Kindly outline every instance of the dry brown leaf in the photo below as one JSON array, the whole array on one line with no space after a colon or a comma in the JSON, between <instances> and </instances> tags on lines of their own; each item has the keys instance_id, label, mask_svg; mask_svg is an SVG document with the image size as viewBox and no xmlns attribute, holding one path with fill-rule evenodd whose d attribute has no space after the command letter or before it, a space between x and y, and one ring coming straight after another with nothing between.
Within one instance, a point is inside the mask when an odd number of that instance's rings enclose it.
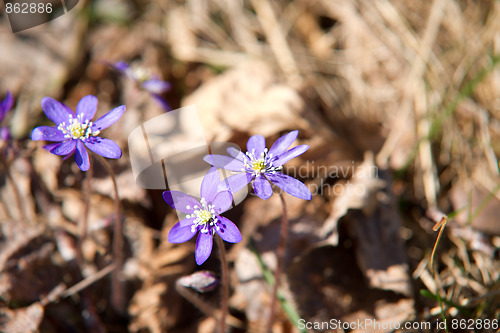
<instances>
[{"instance_id":1,"label":"dry brown leaf","mask_svg":"<svg viewBox=\"0 0 500 333\"><path fill-rule=\"evenodd\" d=\"M476 230L491 235L500 235L500 224L497 217L500 216L500 200L497 196L499 196L497 191L496 195L491 196L491 192L479 183L469 180L455 183L450 193L450 197L455 211L467 207L453 218L461 226L465 226L469 224ZM468 214L471 214L472 220L468 222Z\"/></svg>"},{"instance_id":2,"label":"dry brown leaf","mask_svg":"<svg viewBox=\"0 0 500 333\"><path fill-rule=\"evenodd\" d=\"M378 170L373 161L373 155L367 152L364 162L356 168L356 172L353 174L351 179L345 184L340 185L337 189L333 187L333 191L336 195L332 207L330 215L325 221L321 231L323 236L328 244L334 245L338 245L338 233L337 226L340 219L348 213L349 209L355 209L362 210L368 217L372 214L377 204L377 192L385 186L385 182L378 178Z\"/></svg>"},{"instance_id":3,"label":"dry brown leaf","mask_svg":"<svg viewBox=\"0 0 500 333\"><path fill-rule=\"evenodd\" d=\"M174 245L164 241L157 248L153 248L153 236L151 230L138 223L130 223L126 232L128 237L132 244L134 256L128 260L126 267L127 275L143 280L142 287L136 291L129 305L129 312L132 318L129 330L133 332L139 332L147 328L150 332L163 332L174 326L181 316L181 296L177 294L174 288L169 288L170 285L174 285L177 278L190 272L194 261L193 253L190 244ZM187 256L191 259L191 264L185 265ZM170 221L173 215L169 215L166 221Z\"/></svg>"},{"instance_id":4,"label":"dry brown leaf","mask_svg":"<svg viewBox=\"0 0 500 333\"><path fill-rule=\"evenodd\" d=\"M92 193L90 200L90 205L88 221L88 226L89 230L95 230L102 229L104 220L109 220L109 217L114 213L113 199L94 193ZM80 223L81 218L84 207L82 191L69 188L59 189L56 193L58 197L62 202L62 212L67 218L75 223Z\"/></svg>"},{"instance_id":5,"label":"dry brown leaf","mask_svg":"<svg viewBox=\"0 0 500 333\"><path fill-rule=\"evenodd\" d=\"M0 167L0 182L3 186L0 187L0 199L5 205L5 207L11 217L21 220L27 219L29 221L34 222L38 219L35 210L34 198L31 194L31 186L30 171L31 167L27 159L17 158L8 167L10 177L8 177L4 169L4 162Z\"/></svg>"},{"instance_id":6,"label":"dry brown leaf","mask_svg":"<svg viewBox=\"0 0 500 333\"><path fill-rule=\"evenodd\" d=\"M0 273L0 297L8 301L25 302L30 302L37 301L40 297L40 295L48 293L59 281L59 268L51 260L51 256L54 252L55 246L52 242L47 241L46 237L40 236L30 240L27 244L20 244L16 251L12 252L5 262L3 270ZM31 288L19 288L20 285L29 286Z\"/></svg>"},{"instance_id":7,"label":"dry brown leaf","mask_svg":"<svg viewBox=\"0 0 500 333\"><path fill-rule=\"evenodd\" d=\"M375 165L373 159L373 154L367 153L364 162L357 168L352 177L342 189L341 193L334 201L330 217L326 220L322 230L323 236L327 239L322 243L338 245L338 224L341 220L349 232L350 237L356 240L357 248L357 260L371 287L394 291L408 296L412 293L404 249L399 234L400 222L395 203L388 189L388 181Z\"/></svg>"},{"instance_id":8,"label":"dry brown leaf","mask_svg":"<svg viewBox=\"0 0 500 333\"><path fill-rule=\"evenodd\" d=\"M235 308L245 313L246 317L250 323L257 323L265 317L268 312L270 301L270 289L262 277L262 271L255 255L249 249L242 248L239 252L237 259L235 261L235 270L238 282L235 286L234 294L231 298L231 305Z\"/></svg>"},{"instance_id":9,"label":"dry brown leaf","mask_svg":"<svg viewBox=\"0 0 500 333\"><path fill-rule=\"evenodd\" d=\"M207 82L192 94L184 99L182 103L183 106L195 104L197 108L205 133L206 138L210 141L216 141L223 142L228 140L234 135L234 131L246 133L250 135L260 134L267 137L286 130L295 129L311 133L322 134L329 138L335 137L320 121L316 121L314 128L303 117L310 118L305 113L303 100L295 90L281 83L278 78L273 72L272 68L263 62L246 62Z\"/></svg>"},{"instance_id":10,"label":"dry brown leaf","mask_svg":"<svg viewBox=\"0 0 500 333\"><path fill-rule=\"evenodd\" d=\"M386 323L390 321L394 324L411 319L414 314L414 304L413 299L402 296L389 291L383 291L369 287L355 260L355 248L342 246L334 247L326 246L313 249L291 265L287 271L287 285L300 317L309 322L329 322L333 319L344 322L353 322L358 323L358 318L362 323L366 318ZM369 327L364 330L355 330L359 332L388 332L388 330L376 331ZM331 332L336 330L323 328L314 331L321 332Z\"/></svg>"},{"instance_id":11,"label":"dry brown leaf","mask_svg":"<svg viewBox=\"0 0 500 333\"><path fill-rule=\"evenodd\" d=\"M5 308L0 310L3 318L0 319L0 330L4 332L18 333L37 332L40 325L42 321L44 314L44 307L38 303L34 303L26 308L21 308L13 310Z\"/></svg>"},{"instance_id":12,"label":"dry brown leaf","mask_svg":"<svg viewBox=\"0 0 500 333\"><path fill-rule=\"evenodd\" d=\"M166 309L159 307L161 300L161 295L165 293L168 287L163 283L158 283L148 287L144 286L141 290L137 291L131 301L129 308L129 312L133 319L128 329L132 332L139 332L147 328L151 333L160 333L165 331L165 326L161 318L166 318Z\"/></svg>"},{"instance_id":13,"label":"dry brown leaf","mask_svg":"<svg viewBox=\"0 0 500 333\"><path fill-rule=\"evenodd\" d=\"M385 333L394 332L394 327L407 321L412 319L414 315L414 303L412 299L403 298L396 301L379 300L374 304L375 310L374 314L367 311L354 312L343 318L342 321L358 323L358 319L363 323L376 323L380 326L375 327L375 325L366 325L353 330L352 332L361 333L365 332L380 333Z\"/></svg>"}]
</instances>

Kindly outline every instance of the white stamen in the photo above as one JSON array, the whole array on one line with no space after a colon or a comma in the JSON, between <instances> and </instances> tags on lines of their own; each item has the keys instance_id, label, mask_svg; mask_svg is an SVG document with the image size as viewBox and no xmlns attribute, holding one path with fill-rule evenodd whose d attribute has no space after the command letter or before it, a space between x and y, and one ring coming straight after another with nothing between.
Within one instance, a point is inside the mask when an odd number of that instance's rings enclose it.
<instances>
[{"instance_id":1,"label":"white stamen","mask_svg":"<svg viewBox=\"0 0 500 333\"><path fill-rule=\"evenodd\" d=\"M262 151L258 158L255 157L255 149L253 149L251 153L247 151L246 155L249 157L250 161L244 160L244 171L252 173L256 175L267 173L273 174L277 171L281 170L282 166L275 167L273 164L272 154L268 155L267 156L268 150L266 147L263 152Z\"/></svg>"},{"instance_id":2,"label":"white stamen","mask_svg":"<svg viewBox=\"0 0 500 333\"><path fill-rule=\"evenodd\" d=\"M211 229L214 234L216 230L212 227L218 228L217 225L218 221L217 219L214 205L207 203L204 197L200 201L202 207L198 207L198 205L194 205L194 212L189 217L196 217L191 227L191 231L196 231L197 227L201 226L200 233L209 233Z\"/></svg>"},{"instance_id":3,"label":"white stamen","mask_svg":"<svg viewBox=\"0 0 500 333\"><path fill-rule=\"evenodd\" d=\"M72 115L69 115L69 125L66 124L66 122L59 124L58 129L63 133L65 138L72 139L80 139L83 141L89 138L89 136L96 136L101 132L98 130L92 131L93 124L90 120L83 121L83 114L79 114L75 119Z\"/></svg>"}]
</instances>

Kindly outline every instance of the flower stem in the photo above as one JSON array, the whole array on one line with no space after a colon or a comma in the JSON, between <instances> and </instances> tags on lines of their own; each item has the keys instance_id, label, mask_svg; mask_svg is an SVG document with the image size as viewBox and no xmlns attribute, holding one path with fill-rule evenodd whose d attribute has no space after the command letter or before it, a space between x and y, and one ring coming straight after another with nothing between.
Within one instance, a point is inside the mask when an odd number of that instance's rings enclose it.
<instances>
[{"instance_id":1,"label":"flower stem","mask_svg":"<svg viewBox=\"0 0 500 333\"><path fill-rule=\"evenodd\" d=\"M121 208L116 179L114 171L106 159L97 154L101 163L106 169L112 179L114 192L115 219L113 241L113 256L115 267L112 276L112 304L115 309L121 312L124 310L124 296L122 278L122 270L124 258L123 255L123 243L124 245L123 235L121 213Z\"/></svg>"},{"instance_id":2,"label":"flower stem","mask_svg":"<svg viewBox=\"0 0 500 333\"><path fill-rule=\"evenodd\" d=\"M274 319L277 296L280 278L281 273L283 268L283 262L286 245L287 241L288 229L288 224L287 211L283 193L280 193L280 197L283 209L283 214L281 226L280 241L277 250L277 266L274 275L274 284L272 294L272 298L270 308L270 313L267 326L266 332L271 332Z\"/></svg>"},{"instance_id":3,"label":"flower stem","mask_svg":"<svg viewBox=\"0 0 500 333\"><path fill-rule=\"evenodd\" d=\"M84 199L82 216L78 226L79 228L79 238L77 242L77 261L82 268L83 258L82 249L83 243L87 237L88 221L89 212L91 195L91 180L93 176L93 168L89 168L89 169L86 173L83 192L84 192ZM90 163L92 162L92 158L90 155L89 158Z\"/></svg>"},{"instance_id":4,"label":"flower stem","mask_svg":"<svg viewBox=\"0 0 500 333\"><path fill-rule=\"evenodd\" d=\"M226 329L226 319L228 312L228 300L229 292L228 269L228 264L226 256L226 253L223 241L219 236L215 236L219 249L220 256L221 262L221 271L222 275L221 282L222 289L221 306L221 314L219 322L220 328L219 333L225 333Z\"/></svg>"}]
</instances>

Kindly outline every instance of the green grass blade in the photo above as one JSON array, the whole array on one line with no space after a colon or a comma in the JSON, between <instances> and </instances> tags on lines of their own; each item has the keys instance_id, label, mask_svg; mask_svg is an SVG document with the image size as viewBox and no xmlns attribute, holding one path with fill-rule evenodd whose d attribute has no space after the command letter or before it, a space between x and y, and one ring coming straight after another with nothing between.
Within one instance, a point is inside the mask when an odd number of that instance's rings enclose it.
<instances>
[{"instance_id":1,"label":"green grass blade","mask_svg":"<svg viewBox=\"0 0 500 333\"><path fill-rule=\"evenodd\" d=\"M283 294L278 290L277 298L280 303L283 310L289 319L292 324L302 333L307 333L307 329L299 329L298 326L299 321L301 318L291 303L287 301ZM253 238L250 238L249 245L250 245L250 249L256 256L263 273L263 276L267 283L272 287L275 283L273 274L264 262L262 258L256 248Z\"/></svg>"}]
</instances>

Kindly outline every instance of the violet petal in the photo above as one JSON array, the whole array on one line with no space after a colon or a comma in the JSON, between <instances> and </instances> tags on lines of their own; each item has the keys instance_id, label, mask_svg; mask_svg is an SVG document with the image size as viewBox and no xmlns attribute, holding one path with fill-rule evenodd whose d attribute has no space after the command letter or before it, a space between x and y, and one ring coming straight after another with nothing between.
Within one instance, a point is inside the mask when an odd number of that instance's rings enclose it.
<instances>
[{"instance_id":1,"label":"violet petal","mask_svg":"<svg viewBox=\"0 0 500 333\"><path fill-rule=\"evenodd\" d=\"M201 206L200 202L196 199L189 195L179 191L165 191L162 195L165 202L173 208L180 211L184 213L191 214L194 210L194 206Z\"/></svg>"},{"instance_id":2,"label":"violet petal","mask_svg":"<svg viewBox=\"0 0 500 333\"><path fill-rule=\"evenodd\" d=\"M41 102L42 109L48 118L56 124L58 125L64 122L69 125L69 115L75 117L75 114L65 105L49 97L44 97Z\"/></svg>"},{"instance_id":3,"label":"violet petal","mask_svg":"<svg viewBox=\"0 0 500 333\"><path fill-rule=\"evenodd\" d=\"M232 243L237 243L241 241L242 237L241 233L238 228L233 222L226 218L222 216L218 216L219 224L218 222L219 230L216 229L217 234L221 237L224 241Z\"/></svg>"},{"instance_id":4,"label":"violet petal","mask_svg":"<svg viewBox=\"0 0 500 333\"><path fill-rule=\"evenodd\" d=\"M272 182L279 188L289 194L298 198L306 200L311 200L312 195L309 189L303 183L296 179L287 175L278 172L273 174L266 174L266 177Z\"/></svg>"},{"instance_id":5,"label":"violet petal","mask_svg":"<svg viewBox=\"0 0 500 333\"><path fill-rule=\"evenodd\" d=\"M268 154L274 156L280 155L281 154L285 152L288 148L294 142L298 135L298 130L296 130L284 135L277 139L269 150Z\"/></svg>"},{"instance_id":6,"label":"violet petal","mask_svg":"<svg viewBox=\"0 0 500 333\"><path fill-rule=\"evenodd\" d=\"M147 80L143 82L142 83L142 88L154 94L160 94L170 90L171 86L171 84L165 81L164 81L157 79L150 79L152 80Z\"/></svg>"},{"instance_id":7,"label":"violet petal","mask_svg":"<svg viewBox=\"0 0 500 333\"><path fill-rule=\"evenodd\" d=\"M84 142L85 146L92 151L104 157L108 158L117 159L122 156L122 152L119 146L112 140L105 138L96 137L98 138L91 138L94 140L88 140Z\"/></svg>"},{"instance_id":8,"label":"violet petal","mask_svg":"<svg viewBox=\"0 0 500 333\"><path fill-rule=\"evenodd\" d=\"M101 130L107 128L113 124L120 119L124 112L127 106L123 105L113 109L98 119L93 123L92 130L95 131L96 129Z\"/></svg>"},{"instance_id":9,"label":"violet petal","mask_svg":"<svg viewBox=\"0 0 500 333\"><path fill-rule=\"evenodd\" d=\"M77 141L76 145L76 149L75 160L79 168L83 171L87 171L90 167L90 162L89 158L88 153L82 141L80 140L74 140Z\"/></svg>"},{"instance_id":10,"label":"violet petal","mask_svg":"<svg viewBox=\"0 0 500 333\"><path fill-rule=\"evenodd\" d=\"M211 202L214 206L216 214L220 214L226 211L231 207L233 200L232 194L228 191L224 191L217 193L217 194Z\"/></svg>"},{"instance_id":11,"label":"violet petal","mask_svg":"<svg viewBox=\"0 0 500 333\"><path fill-rule=\"evenodd\" d=\"M234 171L244 171L244 164L243 162L239 160L229 156L213 154L214 155L207 155L203 157L203 160L213 166L227 170Z\"/></svg>"},{"instance_id":12,"label":"violet petal","mask_svg":"<svg viewBox=\"0 0 500 333\"><path fill-rule=\"evenodd\" d=\"M0 141L5 141L9 140L10 136L10 129L7 127L0 127Z\"/></svg>"},{"instance_id":13,"label":"violet petal","mask_svg":"<svg viewBox=\"0 0 500 333\"><path fill-rule=\"evenodd\" d=\"M210 255L212 250L213 244L213 238L212 234L199 232L196 245L195 254L196 263L199 265L203 264L208 258Z\"/></svg>"},{"instance_id":14,"label":"violet petal","mask_svg":"<svg viewBox=\"0 0 500 333\"><path fill-rule=\"evenodd\" d=\"M56 155L67 155L72 153L75 151L77 143L80 140L75 140L71 140L65 141L59 144L50 150L50 152Z\"/></svg>"},{"instance_id":15,"label":"violet petal","mask_svg":"<svg viewBox=\"0 0 500 333\"><path fill-rule=\"evenodd\" d=\"M251 182L254 177L254 175L249 173L243 172L245 173L236 174L229 177L221 181L218 187L218 191L227 191L227 190L234 194L244 188L247 184Z\"/></svg>"},{"instance_id":16,"label":"violet petal","mask_svg":"<svg viewBox=\"0 0 500 333\"><path fill-rule=\"evenodd\" d=\"M168 234L167 240L171 243L182 243L187 241L191 239L196 233L191 230L191 225L183 226L182 227L181 222L178 222L171 228Z\"/></svg>"},{"instance_id":17,"label":"violet petal","mask_svg":"<svg viewBox=\"0 0 500 333\"><path fill-rule=\"evenodd\" d=\"M3 120L3 116L4 117L6 112L10 110L12 108L14 101L14 97L8 90L4 99L0 105L0 121Z\"/></svg>"},{"instance_id":18,"label":"violet petal","mask_svg":"<svg viewBox=\"0 0 500 333\"><path fill-rule=\"evenodd\" d=\"M268 180L263 176L262 175L258 175L255 179L253 183L253 186L255 194L262 199L266 200L266 199L270 198L273 193L272 187Z\"/></svg>"},{"instance_id":19,"label":"violet petal","mask_svg":"<svg viewBox=\"0 0 500 333\"><path fill-rule=\"evenodd\" d=\"M44 126L40 126L33 129L31 136L31 140L36 141L40 140L47 141L63 141L67 139L62 132L58 129L54 127Z\"/></svg>"},{"instance_id":20,"label":"violet petal","mask_svg":"<svg viewBox=\"0 0 500 333\"><path fill-rule=\"evenodd\" d=\"M202 180L200 195L208 202L212 202L213 199L217 193L217 188L220 182L220 177L218 169L212 166Z\"/></svg>"},{"instance_id":21,"label":"violet petal","mask_svg":"<svg viewBox=\"0 0 500 333\"><path fill-rule=\"evenodd\" d=\"M97 109L98 101L97 97L96 97L92 95L87 95L81 99L77 105L76 110L76 112L77 116L81 114L83 114L83 119L82 117L83 122L92 120L95 114Z\"/></svg>"},{"instance_id":22,"label":"violet petal","mask_svg":"<svg viewBox=\"0 0 500 333\"><path fill-rule=\"evenodd\" d=\"M182 219L182 220L177 223L179 223L181 227L190 226L191 226L196 219L196 217L190 217L192 218L188 218Z\"/></svg>"},{"instance_id":23,"label":"violet petal","mask_svg":"<svg viewBox=\"0 0 500 333\"><path fill-rule=\"evenodd\" d=\"M117 70L121 72L127 73L125 72L130 68L128 64L127 63L122 61L115 62L117 63L112 64L112 68L113 67Z\"/></svg>"},{"instance_id":24,"label":"violet petal","mask_svg":"<svg viewBox=\"0 0 500 333\"><path fill-rule=\"evenodd\" d=\"M168 103L166 99L161 96L157 94L151 94L151 95L161 106L165 112L171 111L172 110L172 106Z\"/></svg>"},{"instance_id":25,"label":"violet petal","mask_svg":"<svg viewBox=\"0 0 500 333\"><path fill-rule=\"evenodd\" d=\"M49 144L43 146L43 150L44 149L50 152L53 149L61 144L61 142L58 142Z\"/></svg>"},{"instance_id":26,"label":"violet petal","mask_svg":"<svg viewBox=\"0 0 500 333\"><path fill-rule=\"evenodd\" d=\"M277 159L273 161L273 166L280 166L284 164L290 160L302 154L309 149L309 145L301 145L294 147L291 149L280 155Z\"/></svg>"},{"instance_id":27,"label":"violet petal","mask_svg":"<svg viewBox=\"0 0 500 333\"><path fill-rule=\"evenodd\" d=\"M264 151L265 147L265 138L261 135L255 135L251 137L250 138L247 143L247 149L248 153L252 154L253 153L255 158L259 158L260 154Z\"/></svg>"}]
</instances>

